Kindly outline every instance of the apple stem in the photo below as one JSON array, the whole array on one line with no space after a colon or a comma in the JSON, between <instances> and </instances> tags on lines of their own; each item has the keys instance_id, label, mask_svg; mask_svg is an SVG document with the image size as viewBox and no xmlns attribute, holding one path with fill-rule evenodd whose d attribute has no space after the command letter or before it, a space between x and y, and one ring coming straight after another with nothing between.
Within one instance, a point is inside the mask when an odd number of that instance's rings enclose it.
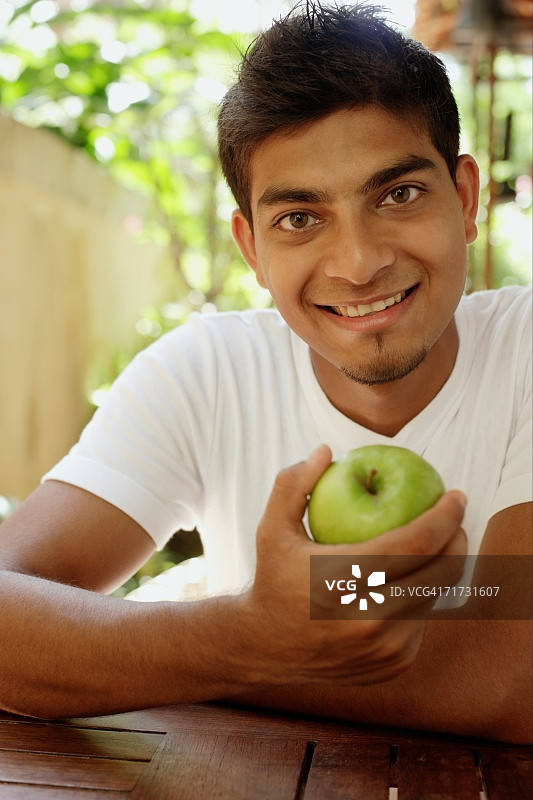
<instances>
[{"instance_id":1,"label":"apple stem","mask_svg":"<svg viewBox=\"0 0 533 800\"><path fill-rule=\"evenodd\" d=\"M374 484L374 479L378 472L374 467L370 472L368 478L365 488L370 494L374 495L378 492Z\"/></svg>"}]
</instances>

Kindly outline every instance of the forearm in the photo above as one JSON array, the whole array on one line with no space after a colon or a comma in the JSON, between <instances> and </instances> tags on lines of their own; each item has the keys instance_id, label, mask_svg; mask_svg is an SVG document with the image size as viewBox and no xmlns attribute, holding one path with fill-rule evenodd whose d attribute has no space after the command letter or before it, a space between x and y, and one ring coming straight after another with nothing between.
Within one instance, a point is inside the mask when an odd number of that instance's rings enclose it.
<instances>
[{"instance_id":1,"label":"forearm","mask_svg":"<svg viewBox=\"0 0 533 800\"><path fill-rule=\"evenodd\" d=\"M7 711L45 718L98 714L135 708L214 699L256 685L239 616L239 598L228 597L188 604L164 603L135 603L15 573L0 572L0 621L0 706Z\"/></svg>"},{"instance_id":2,"label":"forearm","mask_svg":"<svg viewBox=\"0 0 533 800\"><path fill-rule=\"evenodd\" d=\"M261 693L250 693L237 699L241 702L361 722L434 730L469 736L478 736L528 744L533 740L532 721L532 640L530 622L517 621L441 620L427 623L424 639L415 661L405 672L389 681L365 686L358 686L309 684L304 686L287 686Z\"/></svg>"}]
</instances>

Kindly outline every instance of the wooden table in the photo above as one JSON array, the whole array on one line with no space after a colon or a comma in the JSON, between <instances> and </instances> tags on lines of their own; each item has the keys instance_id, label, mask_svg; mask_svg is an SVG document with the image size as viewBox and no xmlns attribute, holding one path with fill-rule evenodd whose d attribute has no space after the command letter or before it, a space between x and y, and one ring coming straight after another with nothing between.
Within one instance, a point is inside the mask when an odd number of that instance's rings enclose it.
<instances>
[{"instance_id":1,"label":"wooden table","mask_svg":"<svg viewBox=\"0 0 533 800\"><path fill-rule=\"evenodd\" d=\"M533 796L533 748L419 732L340 723L211 704L200 704L49 723L36 721L0 713L0 800L141 800L396 800L526 800Z\"/></svg>"}]
</instances>

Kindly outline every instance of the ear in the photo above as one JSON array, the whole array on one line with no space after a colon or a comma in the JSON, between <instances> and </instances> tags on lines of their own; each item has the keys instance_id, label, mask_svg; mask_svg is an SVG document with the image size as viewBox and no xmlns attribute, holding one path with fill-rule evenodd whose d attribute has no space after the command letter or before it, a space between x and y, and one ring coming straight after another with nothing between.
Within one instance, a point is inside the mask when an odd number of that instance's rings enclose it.
<instances>
[{"instance_id":1,"label":"ear","mask_svg":"<svg viewBox=\"0 0 533 800\"><path fill-rule=\"evenodd\" d=\"M461 203L467 244L471 244L477 237L477 233L476 218L478 209L479 197L479 172L477 164L473 157L467 154L459 155L456 174L456 182L457 190Z\"/></svg>"},{"instance_id":2,"label":"ear","mask_svg":"<svg viewBox=\"0 0 533 800\"><path fill-rule=\"evenodd\" d=\"M235 240L244 258L248 264L254 271L259 285L266 288L260 267L259 268L254 235L248 221L240 210L240 208L232 212L232 232Z\"/></svg>"}]
</instances>

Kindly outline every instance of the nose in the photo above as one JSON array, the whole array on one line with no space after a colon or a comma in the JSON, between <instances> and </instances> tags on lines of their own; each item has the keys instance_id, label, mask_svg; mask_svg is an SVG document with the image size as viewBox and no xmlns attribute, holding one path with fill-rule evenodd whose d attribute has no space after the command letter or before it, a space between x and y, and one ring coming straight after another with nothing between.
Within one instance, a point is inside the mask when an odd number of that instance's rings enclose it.
<instances>
[{"instance_id":1,"label":"nose","mask_svg":"<svg viewBox=\"0 0 533 800\"><path fill-rule=\"evenodd\" d=\"M322 261L324 273L329 277L345 280L355 285L363 285L369 283L381 269L392 266L395 260L395 252L382 220L371 220L367 215L359 216L350 213L331 226Z\"/></svg>"}]
</instances>

